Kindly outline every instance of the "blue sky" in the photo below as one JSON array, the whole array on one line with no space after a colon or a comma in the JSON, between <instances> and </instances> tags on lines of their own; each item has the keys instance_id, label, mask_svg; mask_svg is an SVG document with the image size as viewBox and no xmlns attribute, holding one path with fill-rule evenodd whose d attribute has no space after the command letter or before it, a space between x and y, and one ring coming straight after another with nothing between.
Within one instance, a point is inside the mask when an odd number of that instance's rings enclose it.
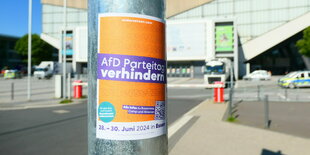
<instances>
[{"instance_id":1,"label":"blue sky","mask_svg":"<svg viewBox=\"0 0 310 155\"><path fill-rule=\"evenodd\" d=\"M28 0L3 0L2 2L1 0L0 11L0 34L1 34L20 37L28 33ZM32 27L32 33L35 33L40 34L42 30L41 21L42 21L41 12L42 8L41 4L41 0L33 0L33 4Z\"/></svg>"}]
</instances>

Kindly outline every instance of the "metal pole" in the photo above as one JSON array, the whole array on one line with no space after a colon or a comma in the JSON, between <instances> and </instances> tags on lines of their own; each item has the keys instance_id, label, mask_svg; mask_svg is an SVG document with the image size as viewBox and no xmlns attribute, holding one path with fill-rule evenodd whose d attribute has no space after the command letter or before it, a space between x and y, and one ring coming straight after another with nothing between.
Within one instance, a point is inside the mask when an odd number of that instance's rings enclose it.
<instances>
[{"instance_id":1,"label":"metal pole","mask_svg":"<svg viewBox=\"0 0 310 155\"><path fill-rule=\"evenodd\" d=\"M264 101L264 105L265 109L264 107L265 111L265 128L269 128L270 124L269 117L269 106L268 95L265 95Z\"/></svg>"},{"instance_id":2,"label":"metal pole","mask_svg":"<svg viewBox=\"0 0 310 155\"><path fill-rule=\"evenodd\" d=\"M59 39L59 43L58 58L58 62L60 65L63 61L62 58L63 60L62 55L63 47L62 46L63 40L63 36L61 35L63 35L62 31L62 27L60 27L59 30L59 36L60 34Z\"/></svg>"},{"instance_id":3,"label":"metal pole","mask_svg":"<svg viewBox=\"0 0 310 155\"><path fill-rule=\"evenodd\" d=\"M32 0L29 0L29 4L28 17L28 73L27 90L27 98L29 102L31 99L31 59L32 43L31 45L32 37Z\"/></svg>"},{"instance_id":4,"label":"metal pole","mask_svg":"<svg viewBox=\"0 0 310 155\"><path fill-rule=\"evenodd\" d=\"M68 99L71 99L71 73L68 73L68 85L67 83L68 89Z\"/></svg>"},{"instance_id":5,"label":"metal pole","mask_svg":"<svg viewBox=\"0 0 310 155\"><path fill-rule=\"evenodd\" d=\"M11 85L11 100L14 100L14 82L12 82Z\"/></svg>"},{"instance_id":6,"label":"metal pole","mask_svg":"<svg viewBox=\"0 0 310 155\"><path fill-rule=\"evenodd\" d=\"M232 101L233 103L232 94L232 88L230 88L229 97L229 107L228 105L229 111L229 117L232 117Z\"/></svg>"},{"instance_id":7,"label":"metal pole","mask_svg":"<svg viewBox=\"0 0 310 155\"><path fill-rule=\"evenodd\" d=\"M98 46L98 22L99 24L98 14L103 13L129 13L138 15L146 15L158 18L159 19L164 20L164 0L158 0L154 1L148 0L124 0L120 1L110 0L88 0L88 7L89 11L88 18L88 52L88 93L88 154L91 155L119 154L142 155L168 155L168 143L167 134L165 133L155 137L151 138L131 140L113 140L101 138L97 138L97 130L101 130L95 126L97 126L97 116L98 112L97 107L98 102L96 97L97 89L97 80ZM131 22L140 23L145 21L133 18L123 19L124 22ZM136 89L118 97L119 99L136 92ZM123 42L119 42L118 46L123 46ZM167 131L167 125L165 125L164 130ZM141 135L138 134L132 137L133 138ZM103 127L103 130L110 130ZM112 30L118 32L118 29ZM113 20L117 22L121 20ZM165 89L165 85L164 83L163 89ZM101 95L105 95L103 91ZM164 32L161 33L164 37ZM146 96L139 96L142 98ZM157 24L155 21L153 24ZM124 82L125 85L128 82Z\"/></svg>"},{"instance_id":8,"label":"metal pole","mask_svg":"<svg viewBox=\"0 0 310 155\"><path fill-rule=\"evenodd\" d=\"M63 54L63 98L65 99L67 96L66 91L67 93L66 88L66 79L67 81L66 76L66 53L67 55L66 50L66 34L67 18L66 20L67 16L67 0L64 0L64 4L63 13L64 14L63 23L64 24L63 27L63 52L62 50Z\"/></svg>"},{"instance_id":9,"label":"metal pole","mask_svg":"<svg viewBox=\"0 0 310 155\"><path fill-rule=\"evenodd\" d=\"M231 76L230 77L230 85L229 100L229 117L232 117L232 111L233 97L233 76L234 76L233 72L233 68L231 66L230 72Z\"/></svg>"}]
</instances>

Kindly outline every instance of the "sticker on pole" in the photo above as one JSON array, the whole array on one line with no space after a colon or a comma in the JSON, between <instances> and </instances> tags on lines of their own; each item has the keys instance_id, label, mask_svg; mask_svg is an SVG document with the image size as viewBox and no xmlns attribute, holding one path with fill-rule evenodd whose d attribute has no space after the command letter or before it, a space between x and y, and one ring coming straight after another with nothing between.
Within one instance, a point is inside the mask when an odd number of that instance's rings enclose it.
<instances>
[{"instance_id":1,"label":"sticker on pole","mask_svg":"<svg viewBox=\"0 0 310 155\"><path fill-rule=\"evenodd\" d=\"M160 136L167 133L165 92L166 78L165 39L165 25L162 20L154 17L134 14L114 13L105 13L99 14L98 23L97 85L97 109L96 132L96 137L101 139L118 140L133 140L146 139Z\"/></svg>"}]
</instances>

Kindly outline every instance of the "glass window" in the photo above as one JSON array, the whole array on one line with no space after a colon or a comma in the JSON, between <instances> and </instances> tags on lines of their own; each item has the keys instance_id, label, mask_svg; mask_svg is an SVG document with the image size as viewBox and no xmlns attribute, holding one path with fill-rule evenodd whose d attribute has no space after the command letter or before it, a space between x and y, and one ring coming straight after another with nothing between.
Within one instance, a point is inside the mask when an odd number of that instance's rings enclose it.
<instances>
[{"instance_id":1,"label":"glass window","mask_svg":"<svg viewBox=\"0 0 310 155\"><path fill-rule=\"evenodd\" d=\"M253 24L252 27L252 34L255 38L256 37L260 35L264 32L266 26L265 25L267 24Z\"/></svg>"},{"instance_id":2,"label":"glass window","mask_svg":"<svg viewBox=\"0 0 310 155\"><path fill-rule=\"evenodd\" d=\"M252 15L252 22L255 23L259 23L268 22L268 20L270 17L269 13L271 12L268 11L261 11L257 12L253 12Z\"/></svg>"},{"instance_id":3,"label":"glass window","mask_svg":"<svg viewBox=\"0 0 310 155\"><path fill-rule=\"evenodd\" d=\"M81 12L80 13L80 21L85 22L86 24L87 20L87 12L85 11Z\"/></svg>"},{"instance_id":4,"label":"glass window","mask_svg":"<svg viewBox=\"0 0 310 155\"><path fill-rule=\"evenodd\" d=\"M53 19L52 17L53 22L58 23L62 23L64 18L63 13L56 13L54 14L53 15Z\"/></svg>"},{"instance_id":5,"label":"glass window","mask_svg":"<svg viewBox=\"0 0 310 155\"><path fill-rule=\"evenodd\" d=\"M270 0L252 0L252 4L251 4L253 12L254 11L261 10L265 10L269 9L269 4L271 3Z\"/></svg>"},{"instance_id":6,"label":"glass window","mask_svg":"<svg viewBox=\"0 0 310 155\"><path fill-rule=\"evenodd\" d=\"M16 42L14 41L10 41L9 44L9 49L14 50L14 49Z\"/></svg>"},{"instance_id":7,"label":"glass window","mask_svg":"<svg viewBox=\"0 0 310 155\"><path fill-rule=\"evenodd\" d=\"M216 15L217 13L217 5L213 3L214 4L210 3L209 5L209 3L203 6L203 15L205 16Z\"/></svg>"},{"instance_id":8,"label":"glass window","mask_svg":"<svg viewBox=\"0 0 310 155\"><path fill-rule=\"evenodd\" d=\"M53 10L53 12L57 13L55 12L59 13L62 13L63 11L63 7L61 6L52 6Z\"/></svg>"},{"instance_id":9,"label":"glass window","mask_svg":"<svg viewBox=\"0 0 310 155\"><path fill-rule=\"evenodd\" d=\"M42 22L43 23L51 23L53 20L53 14L51 13L43 13Z\"/></svg>"},{"instance_id":10,"label":"glass window","mask_svg":"<svg viewBox=\"0 0 310 155\"><path fill-rule=\"evenodd\" d=\"M251 26L249 25L239 25L238 28L238 34L240 34L240 36L251 36Z\"/></svg>"},{"instance_id":11,"label":"glass window","mask_svg":"<svg viewBox=\"0 0 310 155\"><path fill-rule=\"evenodd\" d=\"M198 7L196 8L195 8L187 12L188 17L201 17L202 15L202 9L201 11L202 7Z\"/></svg>"},{"instance_id":12,"label":"glass window","mask_svg":"<svg viewBox=\"0 0 310 155\"><path fill-rule=\"evenodd\" d=\"M270 22L277 22L284 21L288 20L288 11L283 9L279 10L272 10L270 11L270 15L269 19L270 17Z\"/></svg>"},{"instance_id":13,"label":"glass window","mask_svg":"<svg viewBox=\"0 0 310 155\"><path fill-rule=\"evenodd\" d=\"M305 13L309 11L308 10L307 8L291 8L289 11L289 19L294 19L299 16L300 16Z\"/></svg>"},{"instance_id":14,"label":"glass window","mask_svg":"<svg viewBox=\"0 0 310 155\"><path fill-rule=\"evenodd\" d=\"M43 33L47 33L47 34L52 32L53 30L52 24L43 24L42 29L43 27Z\"/></svg>"},{"instance_id":15,"label":"glass window","mask_svg":"<svg viewBox=\"0 0 310 155\"><path fill-rule=\"evenodd\" d=\"M251 10L251 4L250 6L251 2L252 1L247 0L244 0L240 1L235 1L235 12L247 12Z\"/></svg>"},{"instance_id":16,"label":"glass window","mask_svg":"<svg viewBox=\"0 0 310 155\"><path fill-rule=\"evenodd\" d=\"M227 2L225 3L219 3L219 13L220 15L227 14L231 14L233 11L233 3L231 2Z\"/></svg>"},{"instance_id":17,"label":"glass window","mask_svg":"<svg viewBox=\"0 0 310 155\"><path fill-rule=\"evenodd\" d=\"M49 13L53 11L52 6L43 4L42 8L42 12L45 13Z\"/></svg>"},{"instance_id":18,"label":"glass window","mask_svg":"<svg viewBox=\"0 0 310 155\"><path fill-rule=\"evenodd\" d=\"M69 22L79 22L79 14L76 12L72 13L68 13L67 20Z\"/></svg>"},{"instance_id":19,"label":"glass window","mask_svg":"<svg viewBox=\"0 0 310 155\"><path fill-rule=\"evenodd\" d=\"M251 17L252 19L251 14L250 12L246 13L243 13L235 15L237 16L237 23L240 24L247 24L251 23Z\"/></svg>"},{"instance_id":20,"label":"glass window","mask_svg":"<svg viewBox=\"0 0 310 155\"><path fill-rule=\"evenodd\" d=\"M289 6L292 7L302 6L306 6L309 5L308 2L308 0L290 0L289 2Z\"/></svg>"},{"instance_id":21,"label":"glass window","mask_svg":"<svg viewBox=\"0 0 310 155\"><path fill-rule=\"evenodd\" d=\"M289 4L288 0L272 0L272 2L270 4L270 9L276 9L283 8L287 8Z\"/></svg>"},{"instance_id":22,"label":"glass window","mask_svg":"<svg viewBox=\"0 0 310 155\"><path fill-rule=\"evenodd\" d=\"M78 12L80 10L73 8L67 8L67 12Z\"/></svg>"},{"instance_id":23,"label":"glass window","mask_svg":"<svg viewBox=\"0 0 310 155\"><path fill-rule=\"evenodd\" d=\"M301 78L305 78L305 77L304 73L302 73L297 77Z\"/></svg>"}]
</instances>

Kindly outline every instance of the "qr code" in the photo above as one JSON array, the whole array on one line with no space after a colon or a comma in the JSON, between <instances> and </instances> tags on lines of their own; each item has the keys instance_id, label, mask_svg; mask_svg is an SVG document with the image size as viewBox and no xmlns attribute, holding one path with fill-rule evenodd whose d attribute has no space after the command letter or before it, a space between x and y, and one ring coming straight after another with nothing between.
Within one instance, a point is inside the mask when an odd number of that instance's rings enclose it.
<instances>
[{"instance_id":1,"label":"qr code","mask_svg":"<svg viewBox=\"0 0 310 155\"><path fill-rule=\"evenodd\" d=\"M155 120L164 120L165 118L165 101L156 101L155 112Z\"/></svg>"}]
</instances>

